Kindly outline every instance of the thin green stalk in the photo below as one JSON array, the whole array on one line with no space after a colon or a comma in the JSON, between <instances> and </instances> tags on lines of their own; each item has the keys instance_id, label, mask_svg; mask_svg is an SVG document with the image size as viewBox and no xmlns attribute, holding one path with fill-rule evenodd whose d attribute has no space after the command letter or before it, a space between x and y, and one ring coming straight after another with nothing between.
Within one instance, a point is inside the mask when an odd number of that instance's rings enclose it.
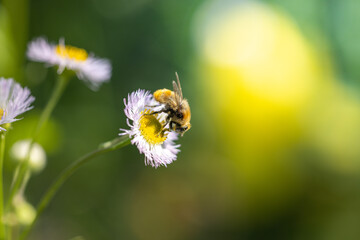
<instances>
[{"instance_id":1,"label":"thin green stalk","mask_svg":"<svg viewBox=\"0 0 360 240\"><path fill-rule=\"evenodd\" d=\"M31 175L31 170L32 169L28 168L24 176L24 178L20 188L19 189L17 193L18 196L24 196L24 193L28 182L29 182Z\"/></svg>"},{"instance_id":2,"label":"thin green stalk","mask_svg":"<svg viewBox=\"0 0 360 240\"><path fill-rule=\"evenodd\" d=\"M48 120L51 114L59 100L67 85L71 76L65 73L60 75L59 74L56 85L48 102L40 117L33 135L29 148L26 159L22 162L20 164L18 168L17 174L14 175L13 183L10 191L9 198L6 205L6 210L11 206L12 202L22 183L27 170L29 166L29 161L30 153L34 143L37 139L41 130L44 125Z\"/></svg>"},{"instance_id":3,"label":"thin green stalk","mask_svg":"<svg viewBox=\"0 0 360 240\"><path fill-rule=\"evenodd\" d=\"M36 217L35 218L31 225L28 226L20 236L20 240L24 240L32 229L36 222L39 217L50 202L59 189L70 176L78 169L90 160L97 156L102 154L108 152L127 146L130 142L130 138L126 134L126 136L119 137L111 141L101 144L99 148L85 155L74 162L64 170L52 184L48 189L41 199L37 207Z\"/></svg>"},{"instance_id":4,"label":"thin green stalk","mask_svg":"<svg viewBox=\"0 0 360 240\"><path fill-rule=\"evenodd\" d=\"M3 219L4 215L3 198L3 164L4 160L5 142L5 133L0 133L1 137L0 147L0 218L1 216L0 223L0 238L1 240L5 239L5 227Z\"/></svg>"},{"instance_id":5,"label":"thin green stalk","mask_svg":"<svg viewBox=\"0 0 360 240\"><path fill-rule=\"evenodd\" d=\"M26 50L26 43L28 39L29 21L29 0L1 0L1 5L2 11L6 10L6 16L7 21L3 21L3 24L6 24L6 29L10 28L8 32L13 42L14 46L12 53L13 56L16 60L15 65L11 73L13 77L22 83L24 83L24 78L25 72L22 67L23 65L25 55L23 54Z\"/></svg>"},{"instance_id":6,"label":"thin green stalk","mask_svg":"<svg viewBox=\"0 0 360 240\"><path fill-rule=\"evenodd\" d=\"M52 112L57 104L65 89L68 83L71 76L66 72L62 73L64 74L58 75L58 77L57 82L50 99L46 106L41 115L33 136L33 141L35 142L36 141L41 130L43 126L48 120Z\"/></svg>"}]
</instances>

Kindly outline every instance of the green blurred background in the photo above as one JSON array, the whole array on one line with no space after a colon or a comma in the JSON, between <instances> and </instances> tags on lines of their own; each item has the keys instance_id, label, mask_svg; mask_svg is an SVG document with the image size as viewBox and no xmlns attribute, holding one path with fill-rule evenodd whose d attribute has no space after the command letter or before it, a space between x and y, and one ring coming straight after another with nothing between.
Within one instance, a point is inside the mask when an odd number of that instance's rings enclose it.
<instances>
[{"instance_id":1,"label":"green blurred background","mask_svg":"<svg viewBox=\"0 0 360 240\"><path fill-rule=\"evenodd\" d=\"M120 128L126 128L123 99L130 92L139 88L153 91L162 88L170 88L175 70L179 73L184 94L188 98L192 111L192 129L178 141L182 144L178 160L169 166L156 169L144 166L143 157L134 146L99 157L81 169L65 184L38 223L30 238L60 240L73 238L91 240L108 239L165 240L196 239L360 239L360 95L360 26L360 0L269 0L265 1L193 0L2 0L0 7L0 75L15 78L24 85L29 86L36 97L35 109L25 114L23 120L14 124L14 128L8 135L8 148L17 140L28 137L54 86L55 71L25 60L26 43L35 37L44 36L54 43L63 36L68 44L83 48L101 57L109 58L113 66L113 76L110 83L104 84L98 92L93 92L76 79L71 82L43 133L40 142L48 153L48 161L45 170L31 178L26 194L28 201L35 204L57 174L75 159L95 148L100 143L116 137ZM6 163L6 174L9 180L15 164L9 159Z\"/></svg>"}]
</instances>

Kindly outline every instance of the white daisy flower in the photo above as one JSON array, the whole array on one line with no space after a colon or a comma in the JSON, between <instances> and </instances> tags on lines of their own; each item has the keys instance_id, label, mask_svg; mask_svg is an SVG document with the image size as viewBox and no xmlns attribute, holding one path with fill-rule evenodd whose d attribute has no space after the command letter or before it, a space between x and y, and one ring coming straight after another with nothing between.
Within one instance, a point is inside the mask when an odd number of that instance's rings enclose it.
<instances>
[{"instance_id":1,"label":"white daisy flower","mask_svg":"<svg viewBox=\"0 0 360 240\"><path fill-rule=\"evenodd\" d=\"M20 119L16 119L17 116L33 108L29 105L36 99L29 94L32 94L28 88L23 88L17 83L12 79L8 79L0 78L0 131L6 130L3 125L19 120Z\"/></svg>"},{"instance_id":2,"label":"white daisy flower","mask_svg":"<svg viewBox=\"0 0 360 240\"><path fill-rule=\"evenodd\" d=\"M131 143L136 145L141 153L145 154L145 165L150 165L156 168L162 165L165 166L171 163L177 159L177 154L181 151L178 149L181 145L175 145L174 141L178 139L177 133L164 131L164 126L166 114L162 113L158 114L151 114L155 109L151 109L148 107L158 104L153 98L149 91L141 90L140 89L128 95L127 102L124 98L125 109L124 111L127 117L127 123L130 128L129 130L125 129L120 129L122 132L118 135L125 135L127 134L132 138ZM133 121L131 124L129 120Z\"/></svg>"},{"instance_id":3,"label":"white daisy flower","mask_svg":"<svg viewBox=\"0 0 360 240\"><path fill-rule=\"evenodd\" d=\"M58 74L60 74L66 69L74 71L78 78L86 82L92 90L97 90L102 83L110 80L111 76L112 67L109 61L110 60L97 58L92 54L88 54L86 50L68 45L65 45L64 40L60 38L59 44L55 45L50 43L44 38L38 38L29 43L27 53L28 58L34 61L46 63L47 66L58 66Z\"/></svg>"}]
</instances>

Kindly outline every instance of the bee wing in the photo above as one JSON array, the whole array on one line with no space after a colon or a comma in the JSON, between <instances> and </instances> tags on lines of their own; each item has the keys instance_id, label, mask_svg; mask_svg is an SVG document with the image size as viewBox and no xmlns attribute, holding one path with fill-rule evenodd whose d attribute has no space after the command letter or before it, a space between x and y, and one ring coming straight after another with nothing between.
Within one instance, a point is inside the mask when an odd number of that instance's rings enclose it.
<instances>
[{"instance_id":1,"label":"bee wing","mask_svg":"<svg viewBox=\"0 0 360 240\"><path fill-rule=\"evenodd\" d=\"M179 94L181 101L183 98L182 89L180 83L179 77L177 72L175 72L176 77L179 91L180 95Z\"/></svg>"},{"instance_id":2,"label":"bee wing","mask_svg":"<svg viewBox=\"0 0 360 240\"><path fill-rule=\"evenodd\" d=\"M175 100L177 105L180 105L181 101L180 92L179 94L179 89L175 81L173 81L173 87L175 96Z\"/></svg>"},{"instance_id":3,"label":"bee wing","mask_svg":"<svg viewBox=\"0 0 360 240\"><path fill-rule=\"evenodd\" d=\"M175 95L176 100L179 105L180 105L183 99L183 96L181 87L178 74L177 75L177 71L175 74L177 79L177 82L173 81L173 87Z\"/></svg>"}]
</instances>

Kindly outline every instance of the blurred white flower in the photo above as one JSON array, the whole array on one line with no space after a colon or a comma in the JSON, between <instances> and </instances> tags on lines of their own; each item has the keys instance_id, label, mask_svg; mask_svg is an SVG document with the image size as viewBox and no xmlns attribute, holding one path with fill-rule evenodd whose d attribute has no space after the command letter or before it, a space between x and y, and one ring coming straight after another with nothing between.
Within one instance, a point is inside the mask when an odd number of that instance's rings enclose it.
<instances>
[{"instance_id":1,"label":"blurred white flower","mask_svg":"<svg viewBox=\"0 0 360 240\"><path fill-rule=\"evenodd\" d=\"M42 147L37 143L33 143L33 144L29 157L29 165L32 171L35 172L40 172L45 167L46 163L46 154ZM22 141L17 141L11 148L10 153L13 159L20 162L25 160L29 151L29 149L31 141L29 140L20 140Z\"/></svg>"},{"instance_id":2,"label":"blurred white flower","mask_svg":"<svg viewBox=\"0 0 360 240\"><path fill-rule=\"evenodd\" d=\"M29 105L36 99L29 94L32 94L28 88L23 88L17 83L12 79L8 79L0 78L0 132L6 130L3 125L19 120L15 118L21 114L33 108Z\"/></svg>"},{"instance_id":3,"label":"blurred white flower","mask_svg":"<svg viewBox=\"0 0 360 240\"><path fill-rule=\"evenodd\" d=\"M136 145L141 153L145 154L145 164L150 165L156 168L162 165L165 166L176 160L180 145L175 145L174 141L178 139L177 133L171 132L165 133L164 128L164 120L167 115L163 113L157 114L148 114L153 112L148 106L159 105L153 98L149 91L141 90L140 89L128 95L128 100L124 99L125 109L124 111L127 117L127 123L130 128L129 130L123 129L119 129L123 132L118 135L124 135L128 134L132 138L131 143ZM133 121L131 124L129 120Z\"/></svg>"},{"instance_id":4,"label":"blurred white flower","mask_svg":"<svg viewBox=\"0 0 360 240\"><path fill-rule=\"evenodd\" d=\"M33 61L42 62L49 66L58 66L58 74L60 74L66 69L74 71L79 79L85 81L92 90L97 90L101 84L110 80L111 76L112 67L109 61L110 60L97 58L92 54L88 54L86 50L68 45L67 46L62 38L57 45L49 43L45 38L38 38L29 43L27 53L28 58Z\"/></svg>"},{"instance_id":5,"label":"blurred white flower","mask_svg":"<svg viewBox=\"0 0 360 240\"><path fill-rule=\"evenodd\" d=\"M30 225L34 220L36 216L36 212L35 208L22 197L18 197L14 203L15 213L17 222L22 225Z\"/></svg>"}]
</instances>

